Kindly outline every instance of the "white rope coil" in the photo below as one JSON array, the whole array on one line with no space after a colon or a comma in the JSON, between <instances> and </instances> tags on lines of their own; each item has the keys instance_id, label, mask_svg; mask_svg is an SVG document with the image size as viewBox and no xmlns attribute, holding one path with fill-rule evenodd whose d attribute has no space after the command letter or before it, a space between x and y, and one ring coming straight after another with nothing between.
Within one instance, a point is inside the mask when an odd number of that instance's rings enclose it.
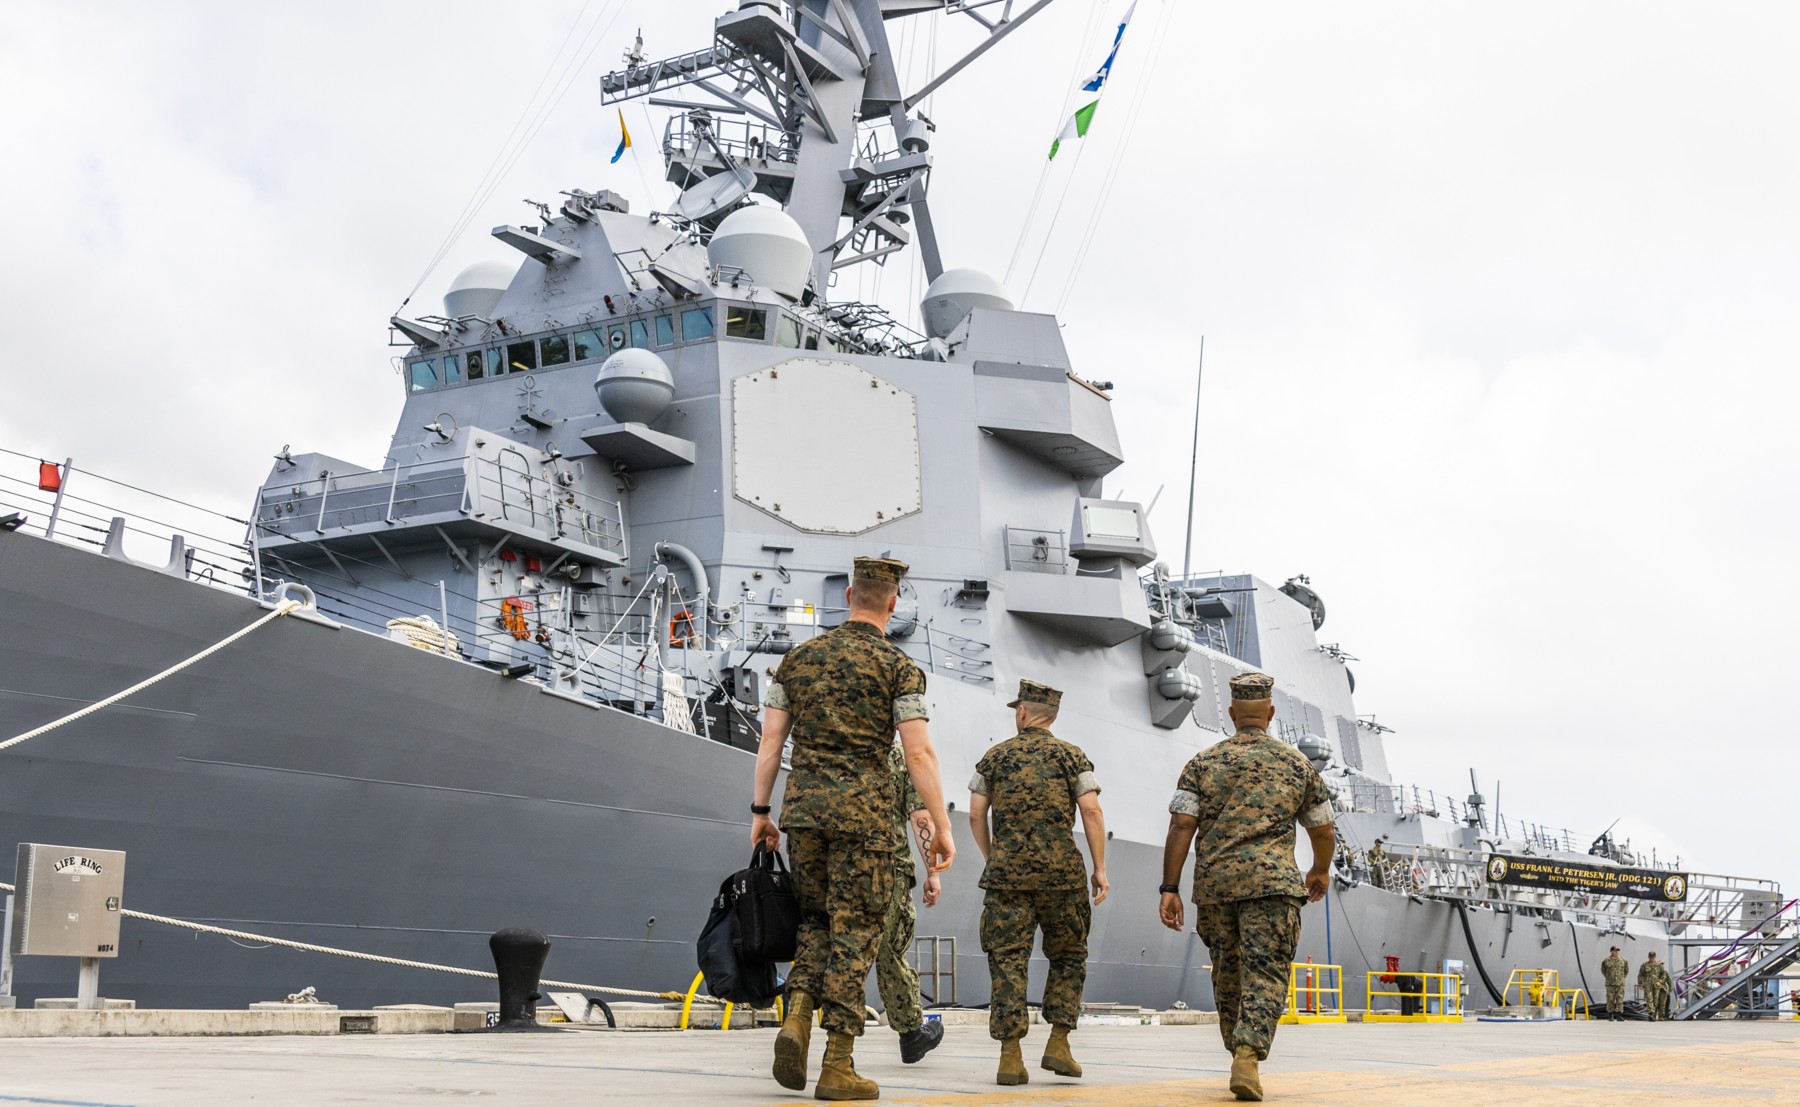
<instances>
[{"instance_id":1,"label":"white rope coil","mask_svg":"<svg viewBox=\"0 0 1800 1107\"><path fill-rule=\"evenodd\" d=\"M458 635L440 626L428 616L393 619L385 624L391 638L419 648L435 652L444 652L447 644L450 652L457 652L460 647Z\"/></svg>"},{"instance_id":2,"label":"white rope coil","mask_svg":"<svg viewBox=\"0 0 1800 1107\"><path fill-rule=\"evenodd\" d=\"M151 677L116 694L49 723L0 743L0 751L9 748L73 722L113 705L201 661L276 619L305 606L298 600L284 600L259 619L202 651Z\"/></svg>"},{"instance_id":3,"label":"white rope coil","mask_svg":"<svg viewBox=\"0 0 1800 1107\"><path fill-rule=\"evenodd\" d=\"M257 942L306 952L321 953L368 962L492 980L497 979L497 973L373 954L314 944L293 941L164 916L128 910L119 912L126 917L240 940ZM686 997L684 992L656 992L546 979L539 982L543 985L585 992L591 991L642 998L680 1001ZM718 1004L723 1002L712 997L696 996L696 1000ZM0 883L0 891L14 892L13 885Z\"/></svg>"}]
</instances>

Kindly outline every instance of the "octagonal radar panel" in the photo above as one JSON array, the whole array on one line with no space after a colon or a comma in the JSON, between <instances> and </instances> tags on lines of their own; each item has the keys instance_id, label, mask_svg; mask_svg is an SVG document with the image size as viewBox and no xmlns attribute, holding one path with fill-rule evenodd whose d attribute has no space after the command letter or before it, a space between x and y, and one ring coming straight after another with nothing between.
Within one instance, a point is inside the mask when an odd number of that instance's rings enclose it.
<instances>
[{"instance_id":1,"label":"octagonal radar panel","mask_svg":"<svg viewBox=\"0 0 1800 1107\"><path fill-rule=\"evenodd\" d=\"M796 357L733 380L733 493L738 499L804 531L824 534L857 535L921 510L917 413L913 394L847 362Z\"/></svg>"}]
</instances>

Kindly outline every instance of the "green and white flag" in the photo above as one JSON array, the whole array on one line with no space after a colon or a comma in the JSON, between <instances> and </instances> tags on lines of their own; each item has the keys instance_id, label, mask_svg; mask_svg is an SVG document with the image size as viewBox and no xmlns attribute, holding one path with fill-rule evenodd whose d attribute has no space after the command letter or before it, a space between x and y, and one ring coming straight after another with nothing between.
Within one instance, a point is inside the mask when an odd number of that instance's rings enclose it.
<instances>
[{"instance_id":1,"label":"green and white flag","mask_svg":"<svg viewBox=\"0 0 1800 1107\"><path fill-rule=\"evenodd\" d=\"M1080 88L1077 95L1079 106L1052 144L1048 157L1054 158L1063 142L1083 137L1087 134L1098 105L1100 93L1108 78L1124 34L1135 9L1134 1L1118 26L1109 53L1100 67Z\"/></svg>"}]
</instances>

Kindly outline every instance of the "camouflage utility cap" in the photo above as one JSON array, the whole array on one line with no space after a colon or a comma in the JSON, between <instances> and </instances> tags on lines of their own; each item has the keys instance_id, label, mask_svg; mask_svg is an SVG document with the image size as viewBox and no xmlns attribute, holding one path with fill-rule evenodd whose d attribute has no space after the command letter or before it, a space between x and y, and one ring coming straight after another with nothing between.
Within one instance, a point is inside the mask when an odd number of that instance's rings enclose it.
<instances>
[{"instance_id":1,"label":"camouflage utility cap","mask_svg":"<svg viewBox=\"0 0 1800 1107\"><path fill-rule=\"evenodd\" d=\"M1043 705L1054 709L1059 708L1062 692L1044 684L1029 680L1021 679L1016 699L1007 703L1007 707L1016 707L1021 703L1030 703Z\"/></svg>"},{"instance_id":2,"label":"camouflage utility cap","mask_svg":"<svg viewBox=\"0 0 1800 1107\"><path fill-rule=\"evenodd\" d=\"M854 561L854 578L875 581L897 586L909 570L907 563L893 559L869 557L856 557Z\"/></svg>"},{"instance_id":3,"label":"camouflage utility cap","mask_svg":"<svg viewBox=\"0 0 1800 1107\"><path fill-rule=\"evenodd\" d=\"M1274 682L1273 678L1260 672L1252 672L1232 677L1229 682L1233 701L1265 701L1271 699Z\"/></svg>"}]
</instances>

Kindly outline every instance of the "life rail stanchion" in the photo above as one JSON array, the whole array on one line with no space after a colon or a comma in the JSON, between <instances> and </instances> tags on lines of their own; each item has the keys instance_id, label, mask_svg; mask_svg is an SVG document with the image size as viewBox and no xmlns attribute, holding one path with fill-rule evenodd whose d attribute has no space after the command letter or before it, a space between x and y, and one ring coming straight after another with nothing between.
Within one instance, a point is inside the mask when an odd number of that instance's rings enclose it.
<instances>
[{"instance_id":1,"label":"life rail stanchion","mask_svg":"<svg viewBox=\"0 0 1800 1107\"><path fill-rule=\"evenodd\" d=\"M1342 966L1290 962L1285 1012L1279 1021L1284 1025L1339 1024L1348 1022L1342 999ZM1301 983L1300 975L1304 971L1307 975L1307 983Z\"/></svg>"},{"instance_id":2,"label":"life rail stanchion","mask_svg":"<svg viewBox=\"0 0 1800 1107\"><path fill-rule=\"evenodd\" d=\"M1366 1023L1459 1023L1464 1021L1461 990L1463 979L1460 975L1403 971L1392 973L1381 971L1368 971L1366 982L1366 1010L1362 1021ZM1418 1001L1420 1008L1417 1013L1404 1013L1400 1010L1377 1010L1375 1004L1376 997L1392 998L1404 1005L1407 1000ZM1421 982L1416 990L1401 990L1398 977L1415 979ZM1377 988L1383 976L1397 977L1387 987Z\"/></svg>"}]
</instances>

